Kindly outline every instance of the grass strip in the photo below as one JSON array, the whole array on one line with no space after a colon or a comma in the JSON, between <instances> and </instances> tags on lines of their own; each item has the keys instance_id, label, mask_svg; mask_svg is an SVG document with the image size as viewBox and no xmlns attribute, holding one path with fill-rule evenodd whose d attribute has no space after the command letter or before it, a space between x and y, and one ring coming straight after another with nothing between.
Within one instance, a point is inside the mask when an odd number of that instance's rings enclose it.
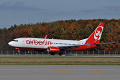
<instances>
[{"instance_id":1,"label":"grass strip","mask_svg":"<svg viewBox=\"0 0 120 80\"><path fill-rule=\"evenodd\" d=\"M101 58L103 57L99 58L101 57L96 58L95 56L95 58L81 57L1 57L0 60L0 65L120 65L120 58Z\"/></svg>"}]
</instances>

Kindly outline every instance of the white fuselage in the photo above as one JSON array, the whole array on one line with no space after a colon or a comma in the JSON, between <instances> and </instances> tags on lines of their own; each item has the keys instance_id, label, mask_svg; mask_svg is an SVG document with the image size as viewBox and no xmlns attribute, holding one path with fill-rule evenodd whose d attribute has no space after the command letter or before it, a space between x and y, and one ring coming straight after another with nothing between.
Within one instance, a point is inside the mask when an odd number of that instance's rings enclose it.
<instances>
[{"instance_id":1,"label":"white fuselage","mask_svg":"<svg viewBox=\"0 0 120 80\"><path fill-rule=\"evenodd\" d=\"M76 41L78 40L69 40L55 39L51 39L37 38L15 38L17 39L13 39L15 40L8 43L8 44L14 47L27 48L40 48L38 49L42 48L40 49L46 49L51 46L57 47L60 46L58 47L63 46L68 46L72 45L70 46L75 45L84 45L87 39L80 40Z\"/></svg>"}]
</instances>

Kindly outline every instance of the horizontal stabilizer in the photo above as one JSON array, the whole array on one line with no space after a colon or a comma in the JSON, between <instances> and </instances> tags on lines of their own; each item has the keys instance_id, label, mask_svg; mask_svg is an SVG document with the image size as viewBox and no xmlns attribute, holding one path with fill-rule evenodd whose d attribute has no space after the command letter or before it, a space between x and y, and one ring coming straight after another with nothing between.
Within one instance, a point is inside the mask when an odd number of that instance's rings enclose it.
<instances>
[{"instance_id":1,"label":"horizontal stabilizer","mask_svg":"<svg viewBox=\"0 0 120 80\"><path fill-rule=\"evenodd\" d=\"M97 43L94 45L103 45L106 44L104 45L109 44L115 44L115 42L109 42L107 43Z\"/></svg>"}]
</instances>

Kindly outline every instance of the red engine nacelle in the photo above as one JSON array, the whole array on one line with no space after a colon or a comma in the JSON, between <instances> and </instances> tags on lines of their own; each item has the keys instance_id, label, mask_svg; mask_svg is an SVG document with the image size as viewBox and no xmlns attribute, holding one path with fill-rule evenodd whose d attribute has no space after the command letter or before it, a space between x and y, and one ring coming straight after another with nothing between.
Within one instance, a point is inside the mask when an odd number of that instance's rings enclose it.
<instances>
[{"instance_id":1,"label":"red engine nacelle","mask_svg":"<svg viewBox=\"0 0 120 80\"><path fill-rule=\"evenodd\" d=\"M15 47L15 49L19 49L21 48Z\"/></svg>"},{"instance_id":2,"label":"red engine nacelle","mask_svg":"<svg viewBox=\"0 0 120 80\"><path fill-rule=\"evenodd\" d=\"M59 48L57 47L50 47L48 48L49 52L59 52Z\"/></svg>"}]
</instances>

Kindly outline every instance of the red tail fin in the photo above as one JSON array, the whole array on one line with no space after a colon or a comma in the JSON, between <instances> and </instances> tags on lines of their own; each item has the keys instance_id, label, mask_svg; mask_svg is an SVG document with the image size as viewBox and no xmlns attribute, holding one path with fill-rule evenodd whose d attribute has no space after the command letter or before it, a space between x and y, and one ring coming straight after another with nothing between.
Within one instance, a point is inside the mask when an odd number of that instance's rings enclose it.
<instances>
[{"instance_id":1,"label":"red tail fin","mask_svg":"<svg viewBox=\"0 0 120 80\"><path fill-rule=\"evenodd\" d=\"M101 38L102 32L104 27L104 23L100 23L99 25L89 37L86 42L85 44L90 44L99 43Z\"/></svg>"}]
</instances>

